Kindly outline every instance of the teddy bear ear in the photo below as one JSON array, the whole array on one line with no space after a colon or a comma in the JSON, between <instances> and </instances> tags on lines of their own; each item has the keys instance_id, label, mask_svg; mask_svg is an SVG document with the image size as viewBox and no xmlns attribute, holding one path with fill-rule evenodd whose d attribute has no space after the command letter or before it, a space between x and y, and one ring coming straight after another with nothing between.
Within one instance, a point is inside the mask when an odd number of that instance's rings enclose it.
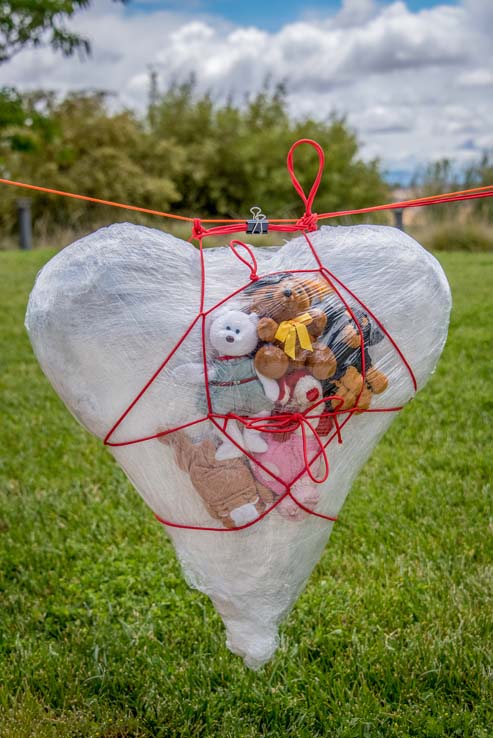
<instances>
[{"instance_id":1,"label":"teddy bear ear","mask_svg":"<svg viewBox=\"0 0 493 738\"><path fill-rule=\"evenodd\" d=\"M259 294L251 295L248 305L245 306L245 310L250 314L257 314L261 312L261 304L262 296Z\"/></svg>"},{"instance_id":2,"label":"teddy bear ear","mask_svg":"<svg viewBox=\"0 0 493 738\"><path fill-rule=\"evenodd\" d=\"M228 306L223 305L215 309L211 314L211 316L212 320L216 320L216 319L224 317L234 309Z\"/></svg>"},{"instance_id":3,"label":"teddy bear ear","mask_svg":"<svg viewBox=\"0 0 493 738\"><path fill-rule=\"evenodd\" d=\"M209 329L215 324L217 320L221 318L223 312L219 309L214 311L207 317L207 325Z\"/></svg>"},{"instance_id":4,"label":"teddy bear ear","mask_svg":"<svg viewBox=\"0 0 493 738\"><path fill-rule=\"evenodd\" d=\"M256 326L258 323L259 319L259 315L255 312L250 312L248 315L248 316L252 323Z\"/></svg>"},{"instance_id":5,"label":"teddy bear ear","mask_svg":"<svg viewBox=\"0 0 493 738\"><path fill-rule=\"evenodd\" d=\"M298 278L299 285L303 287L309 298L312 304L318 304L324 300L332 290L326 281L322 279L308 279Z\"/></svg>"}]
</instances>

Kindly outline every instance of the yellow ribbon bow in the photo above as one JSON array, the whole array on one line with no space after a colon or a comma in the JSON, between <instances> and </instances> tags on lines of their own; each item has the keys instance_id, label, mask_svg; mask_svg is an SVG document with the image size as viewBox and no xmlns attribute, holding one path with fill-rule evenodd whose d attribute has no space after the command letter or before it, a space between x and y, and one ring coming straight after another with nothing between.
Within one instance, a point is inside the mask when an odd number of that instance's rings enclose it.
<instances>
[{"instance_id":1,"label":"yellow ribbon bow","mask_svg":"<svg viewBox=\"0 0 493 738\"><path fill-rule=\"evenodd\" d=\"M298 338L301 348L306 350L313 351L311 341L306 326L312 322L313 318L308 312L299 316L295 319L281 322L275 335L275 339L284 344L284 351L293 361L296 357L296 338Z\"/></svg>"}]
</instances>

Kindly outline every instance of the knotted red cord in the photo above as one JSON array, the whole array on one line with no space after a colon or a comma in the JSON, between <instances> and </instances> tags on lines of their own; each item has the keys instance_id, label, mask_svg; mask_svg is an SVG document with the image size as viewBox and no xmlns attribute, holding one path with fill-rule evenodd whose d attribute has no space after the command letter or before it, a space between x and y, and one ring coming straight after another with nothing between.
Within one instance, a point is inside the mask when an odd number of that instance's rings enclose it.
<instances>
[{"instance_id":1,"label":"knotted red cord","mask_svg":"<svg viewBox=\"0 0 493 738\"><path fill-rule=\"evenodd\" d=\"M313 482L321 484L326 481L329 475L329 463L325 447L319 435L305 413L301 412L294 412L290 413L281 413L264 418L258 417L246 417L230 414L230 417L242 423L245 429L250 429L269 434L282 434L295 432L299 429L301 429L303 457L305 462L303 471L305 471ZM309 457L306 431L307 427L318 444L319 450L315 458L316 460L321 454L324 464L325 471L322 478L315 477L311 470L312 462ZM255 457L254 462L258 461Z\"/></svg>"},{"instance_id":2,"label":"knotted red cord","mask_svg":"<svg viewBox=\"0 0 493 738\"><path fill-rule=\"evenodd\" d=\"M303 216L296 220L269 220L269 230L282 232L313 231L317 229L318 214L312 212L312 206L321 182L325 160L325 156L322 147L316 142L310 139L300 139L291 146L287 156L287 167L293 186L304 203L305 209ZM318 156L318 169L315 179L307 196L295 174L293 158L295 149L302 144L308 144L314 148ZM227 225L204 229L200 220L196 218L193 222L191 238L199 241L206 236L226 235L244 230L237 221L232 221L232 225Z\"/></svg>"},{"instance_id":3,"label":"knotted red cord","mask_svg":"<svg viewBox=\"0 0 493 738\"><path fill-rule=\"evenodd\" d=\"M193 223L192 230L190 240L196 240L200 239L208 233L203 227L199 218L194 218Z\"/></svg>"},{"instance_id":4,"label":"knotted red cord","mask_svg":"<svg viewBox=\"0 0 493 738\"><path fill-rule=\"evenodd\" d=\"M318 215L315 213L305 213L296 223L296 229L303 231L309 231L308 232L317 230L318 226Z\"/></svg>"},{"instance_id":5,"label":"knotted red cord","mask_svg":"<svg viewBox=\"0 0 493 738\"><path fill-rule=\"evenodd\" d=\"M253 282L258 280L257 269L258 267L256 259L251 248L246 244L241 241L237 240L232 240L229 245L230 248L236 257L250 269L250 281ZM238 246L242 248L247 251L250 257L251 263L246 259L239 254L236 248Z\"/></svg>"},{"instance_id":6,"label":"knotted red cord","mask_svg":"<svg viewBox=\"0 0 493 738\"><path fill-rule=\"evenodd\" d=\"M312 211L312 206L321 182L325 160L325 155L321 146L314 140L305 138L297 141L291 146L287 156L287 167L294 187L305 205L305 213L310 215ZM315 148L319 159L319 164L317 174L307 197L294 172L294 165L293 160L294 152L301 144L307 144Z\"/></svg>"},{"instance_id":7,"label":"knotted red cord","mask_svg":"<svg viewBox=\"0 0 493 738\"><path fill-rule=\"evenodd\" d=\"M317 214L312 213L312 206L321 182L325 160L325 155L323 149L318 143L311 139L300 139L291 146L287 156L287 167L294 187L305 205L305 211L303 216L296 222L296 226L301 230L313 231L317 229L317 222L318 218ZM294 172L294 165L293 161L294 151L302 144L307 144L315 148L318 155L319 163L317 174L307 197L302 187Z\"/></svg>"}]
</instances>

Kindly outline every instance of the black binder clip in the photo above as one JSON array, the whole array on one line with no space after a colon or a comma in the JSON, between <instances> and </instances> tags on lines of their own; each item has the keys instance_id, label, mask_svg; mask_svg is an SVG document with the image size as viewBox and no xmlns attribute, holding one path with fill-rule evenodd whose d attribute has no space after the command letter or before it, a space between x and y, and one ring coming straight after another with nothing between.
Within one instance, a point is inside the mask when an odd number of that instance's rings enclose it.
<instances>
[{"instance_id":1,"label":"black binder clip","mask_svg":"<svg viewBox=\"0 0 493 738\"><path fill-rule=\"evenodd\" d=\"M255 234L259 235L268 233L268 220L262 212L260 207L255 206L250 209L253 218L246 221L246 234Z\"/></svg>"}]
</instances>

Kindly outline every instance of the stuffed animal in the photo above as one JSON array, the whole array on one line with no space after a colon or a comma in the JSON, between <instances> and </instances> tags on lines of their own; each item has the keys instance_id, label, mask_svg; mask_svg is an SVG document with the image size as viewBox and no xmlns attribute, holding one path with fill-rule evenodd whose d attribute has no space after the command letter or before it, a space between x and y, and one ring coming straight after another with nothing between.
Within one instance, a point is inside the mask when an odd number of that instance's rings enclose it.
<instances>
[{"instance_id":1,"label":"stuffed animal","mask_svg":"<svg viewBox=\"0 0 493 738\"><path fill-rule=\"evenodd\" d=\"M313 279L305 280L289 273L285 273L278 275L272 275L257 281L246 290L251 299L249 309L260 316L257 328L258 338L264 343L255 353L255 367L263 376L280 380L287 372L306 367L315 378L320 380L327 379L335 372L336 364L335 358L329 347L318 342L317 338L322 334L326 326L327 318L321 309L312 307L313 301L321 299L322 293L317 291L317 281Z\"/></svg>"},{"instance_id":2,"label":"stuffed animal","mask_svg":"<svg viewBox=\"0 0 493 738\"><path fill-rule=\"evenodd\" d=\"M315 460L311 467L312 474L317 474L321 463L319 444L308 425L305 430L305 442L300 428L292 432L267 434L267 451L253 455L265 468L275 474L285 485L275 479L257 464L251 464L255 477L264 484L278 497L286 493L286 486L306 468L307 461ZM305 370L298 370L286 375L280 380L281 392L276 406L281 414L305 411L323 397L322 384ZM308 514L296 503L296 499L307 509L314 509L319 500L320 495L317 484L305 473L292 485L291 494L284 497L276 508L280 514L292 520L301 520ZM308 422L316 430L319 424L319 419L308 414ZM312 411L314 416L325 409L322 405Z\"/></svg>"},{"instance_id":3,"label":"stuffed animal","mask_svg":"<svg viewBox=\"0 0 493 738\"><path fill-rule=\"evenodd\" d=\"M276 381L261 374L254 364L253 353L258 343L257 330L258 317L255 313L247 314L238 310L226 310L220 312L212 321L209 328L209 341L215 356L207 366L208 384L212 410L214 414L223 415L234 413L240 416L263 417L269 415L279 395L279 387ZM227 422L226 431L232 440L226 438L216 452L216 459L221 460L235 458L241 456L242 448L258 452L265 451L267 447L260 433L254 429L242 429L233 419ZM175 374L194 383L204 382L204 372L202 364L186 364L175 370ZM205 388L201 403L205 406Z\"/></svg>"},{"instance_id":4,"label":"stuffed animal","mask_svg":"<svg viewBox=\"0 0 493 738\"><path fill-rule=\"evenodd\" d=\"M279 380L280 392L276 407L282 408L282 412L296 411L305 409L323 398L323 388L321 383L312 375L302 368L287 374ZM314 414L323 410L319 408L314 411Z\"/></svg>"},{"instance_id":5,"label":"stuffed animal","mask_svg":"<svg viewBox=\"0 0 493 738\"><path fill-rule=\"evenodd\" d=\"M173 448L178 466L189 475L194 488L200 496L209 514L228 528L244 525L258 518L274 498L273 494L259 481L254 478L246 460L237 458L221 461L216 460L216 446L210 438L195 445L182 430L159 437L160 442Z\"/></svg>"},{"instance_id":6,"label":"stuffed animal","mask_svg":"<svg viewBox=\"0 0 493 738\"><path fill-rule=\"evenodd\" d=\"M382 393L388 387L388 380L385 374L375 368L368 348L378 343L383 339L383 333L364 311L358 308L351 308L360 327L363 338L365 366L365 377L363 382L362 367L361 337L358 326L342 303L335 304L331 297L325 304L324 309L328 316L327 329L319 340L331 348L337 359L337 369L334 375L323 383L323 393L325 397L336 395L345 401L341 408L340 401L327 402L328 409L338 407L343 410L353 408L359 396L358 407L362 410L369 408L372 395Z\"/></svg>"},{"instance_id":7,"label":"stuffed animal","mask_svg":"<svg viewBox=\"0 0 493 738\"><path fill-rule=\"evenodd\" d=\"M277 434L268 434L267 441L268 448L266 452L253 455L266 469L276 475L284 484L274 478L257 464L251 463L253 473L256 479L270 490L277 498L286 493L286 487L306 468L305 449L302 436L300 430L289 434L287 439L279 438ZM276 508L280 514L293 520L299 520L306 516L306 512L296 504L295 499L309 509L314 509L320 497L318 486L305 472L301 477L293 483L290 490L293 497L286 495ZM306 451L308 461L316 459L310 468L313 474L317 474L321 463L320 457L316 458L320 450L319 444L308 429L306 435Z\"/></svg>"}]
</instances>

